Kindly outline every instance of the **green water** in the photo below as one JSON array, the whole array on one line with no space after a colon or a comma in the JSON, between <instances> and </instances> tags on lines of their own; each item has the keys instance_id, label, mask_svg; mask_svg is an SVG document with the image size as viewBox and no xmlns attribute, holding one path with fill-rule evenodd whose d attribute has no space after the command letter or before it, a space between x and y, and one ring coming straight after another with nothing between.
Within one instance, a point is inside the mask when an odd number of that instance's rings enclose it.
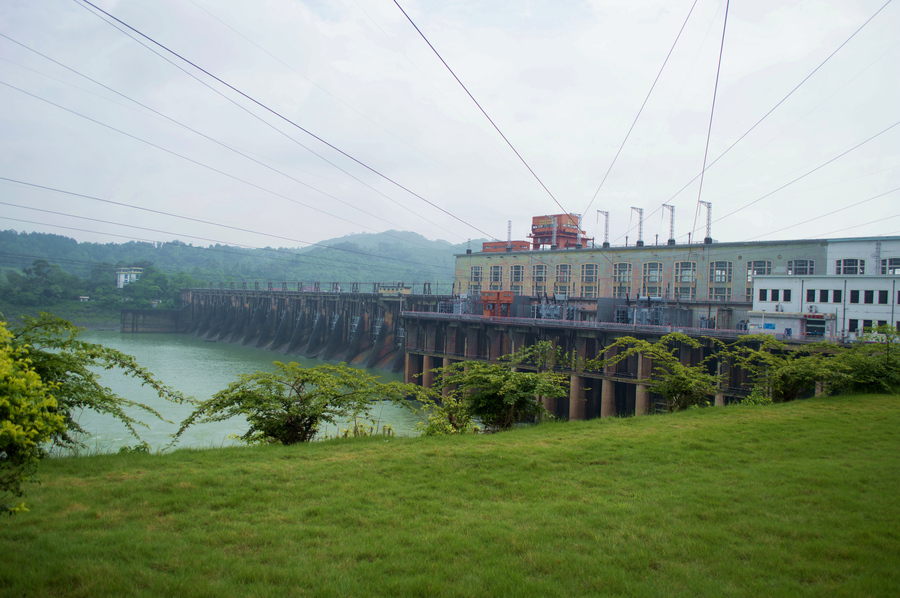
<instances>
[{"instance_id":1,"label":"green water","mask_svg":"<svg viewBox=\"0 0 900 598\"><path fill-rule=\"evenodd\" d=\"M165 384L199 400L207 399L237 379L240 374L261 370L272 371L272 361L296 361L306 366L312 366L323 362L227 343L208 342L192 336L172 334L126 334L108 331L85 331L79 336L84 341L102 344L131 355ZM160 399L152 390L119 373L103 371L101 382L122 396L151 406L173 423L165 423L135 411L129 413L151 427L138 429L139 434L156 450L169 444L173 433L192 410L189 405L179 405ZM91 450L114 451L125 445L133 445L137 442L117 419L86 411L79 415L79 423L92 435L86 442ZM228 421L192 426L182 437L177 446L205 448L241 444L228 436L245 433L248 424L241 418L234 418ZM414 435L413 427L419 419L408 410L385 403L370 414L381 422L391 424L397 435ZM384 381L402 380L402 374L368 369ZM333 435L337 431L331 426L325 432Z\"/></svg>"}]
</instances>

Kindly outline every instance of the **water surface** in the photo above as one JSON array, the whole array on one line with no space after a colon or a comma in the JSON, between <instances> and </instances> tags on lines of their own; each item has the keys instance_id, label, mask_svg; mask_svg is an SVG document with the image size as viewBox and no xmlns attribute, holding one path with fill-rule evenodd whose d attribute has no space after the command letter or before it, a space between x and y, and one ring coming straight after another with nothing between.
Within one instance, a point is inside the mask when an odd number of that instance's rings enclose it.
<instances>
[{"instance_id":1,"label":"water surface","mask_svg":"<svg viewBox=\"0 0 900 598\"><path fill-rule=\"evenodd\" d=\"M237 379L239 374L274 370L273 361L294 361L308 367L324 362L227 343L212 342L188 335L122 333L110 331L85 331L79 336L84 341L101 344L134 356L140 365L148 369L165 384L199 400L205 400ZM179 405L160 399L153 390L114 371L101 371L102 383L122 396L151 406L173 423L162 422L138 411L128 413L147 424L149 428L137 427L139 434L156 450L169 444L179 425L193 410L190 405ZM93 435L87 442L92 450L114 451L123 446L138 443L116 418L85 411L79 417L80 424ZM241 443L229 437L245 433L248 425L242 417L226 421L193 426L181 437L178 447L215 447ZM392 425L397 435L413 435L417 417L408 410L384 403L371 414ZM402 374L367 369L384 382L402 381ZM325 431L333 435L336 431L332 425Z\"/></svg>"}]
</instances>

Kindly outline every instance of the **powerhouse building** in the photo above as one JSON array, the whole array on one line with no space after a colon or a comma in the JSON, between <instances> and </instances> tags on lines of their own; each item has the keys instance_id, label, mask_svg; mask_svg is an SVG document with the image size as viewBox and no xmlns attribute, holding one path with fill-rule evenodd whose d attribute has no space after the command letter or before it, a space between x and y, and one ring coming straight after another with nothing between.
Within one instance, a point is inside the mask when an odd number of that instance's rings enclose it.
<instances>
[{"instance_id":1,"label":"powerhouse building","mask_svg":"<svg viewBox=\"0 0 900 598\"><path fill-rule=\"evenodd\" d=\"M814 322L811 333L837 338L866 323L899 323L890 308L900 301L895 285L900 269L900 237L742 242L708 242L696 244L635 245L620 247L602 247L568 241L526 250L521 242L509 242L504 251L494 242L481 251L456 255L455 294L476 296L486 291L507 291L516 296L530 297L532 301L565 301L582 320L597 320L597 299L633 304L648 297L691 308L694 326L735 329L756 324L760 331L772 328L756 321L763 312L817 314L809 320L827 320L818 314L833 314L830 329ZM891 296L876 315L871 315L864 300L871 294L880 302L886 293ZM789 332L800 335L807 329L797 321ZM777 329L784 333L786 317L778 316L767 323L783 322ZM849 302L857 291L863 299L858 303Z\"/></svg>"}]
</instances>

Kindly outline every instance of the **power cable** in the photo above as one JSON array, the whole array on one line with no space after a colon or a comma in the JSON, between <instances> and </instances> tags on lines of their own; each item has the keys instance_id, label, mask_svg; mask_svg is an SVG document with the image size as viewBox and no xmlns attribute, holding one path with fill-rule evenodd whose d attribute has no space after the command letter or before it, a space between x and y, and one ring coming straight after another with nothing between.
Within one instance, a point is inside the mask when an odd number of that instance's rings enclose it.
<instances>
[{"instance_id":1,"label":"power cable","mask_svg":"<svg viewBox=\"0 0 900 598\"><path fill-rule=\"evenodd\" d=\"M403 228L397 224L380 217L313 186L246 154L235 148L215 139L148 106L58 61L0 32L1 36L16 44L73 73L119 96L134 103L155 114L183 128L247 159L283 176L305 187L374 218L398 228ZM324 211L318 210L337 218L342 218ZM349 223L357 224L349 220L344 220ZM436 224L425 219L428 223ZM414 244L426 245L416 242ZM377 230L370 227L369 230Z\"/></svg>"},{"instance_id":2,"label":"power cable","mask_svg":"<svg viewBox=\"0 0 900 598\"><path fill-rule=\"evenodd\" d=\"M276 249L257 247L246 245L230 245L236 247L243 247L247 249L272 252L281 255L290 255L291 259L279 257L262 255L250 256L244 253L224 250L211 247L203 247L190 245L189 248L205 251L237 255L269 260L296 263L298 259L345 263L359 266L360 262L352 262L333 258L304 255ZM123 235L29 220L9 217L5 217L6 220L52 227L76 231L141 241L149 243L157 243L152 239L136 239L132 236ZM166 234L172 234L171 232L125 224L106 221L79 216L70 215L33 208L25 208L46 212L130 228L133 228ZM405 275L410 271L386 266L369 266L369 270L377 269L384 271L393 271ZM211 241L221 244L224 242L206 238L187 235L183 238Z\"/></svg>"},{"instance_id":3,"label":"power cable","mask_svg":"<svg viewBox=\"0 0 900 598\"><path fill-rule=\"evenodd\" d=\"M0 180L17 183L28 186L116 205L186 220L248 233L300 243L325 249L329 249L368 257L412 264L412 265L430 267L433 265L421 262L376 255L344 248L313 243L291 238L269 235L248 229L216 223L204 220L122 203L38 185L0 176ZM108 224L167 234L176 234L171 232L102 220L78 215L62 213L30 206L26 206L0 201L0 205L4 205L24 209L77 218ZM222 243L221 241L194 236L182 235L175 235L197 239ZM247 244L246 247L261 249Z\"/></svg>"},{"instance_id":4,"label":"power cable","mask_svg":"<svg viewBox=\"0 0 900 598\"><path fill-rule=\"evenodd\" d=\"M716 102L718 85L724 48L724 44L727 25L728 12L730 4L730 0L726 0L725 14L723 21L723 26L715 80L707 134L707 138L705 144L703 163L700 176L700 183L698 189L697 204L695 209L694 220L692 227L692 232L696 232L696 221L700 211L704 174L706 170L706 165ZM689 247L688 257L690 257L691 250Z\"/></svg>"},{"instance_id":5,"label":"power cable","mask_svg":"<svg viewBox=\"0 0 900 598\"><path fill-rule=\"evenodd\" d=\"M821 237L826 235L830 235L837 232L841 232L852 229L861 227L900 217L900 213L889 216L882 217L872 221L843 228L824 233L818 234L814 237Z\"/></svg>"},{"instance_id":6,"label":"power cable","mask_svg":"<svg viewBox=\"0 0 900 598\"><path fill-rule=\"evenodd\" d=\"M397 7L419 34L425 42L459 84L485 117L516 155L523 164L561 210L565 214L569 214L531 167L496 124L444 59L416 24L397 1L393 0Z\"/></svg>"},{"instance_id":7,"label":"power cable","mask_svg":"<svg viewBox=\"0 0 900 598\"><path fill-rule=\"evenodd\" d=\"M876 138L900 124L900 120L891 125L872 136L828 160L822 164L797 177L774 190L757 199L750 202L716 219L712 222L717 222L722 220L753 205L817 171L860 147Z\"/></svg>"},{"instance_id":8,"label":"power cable","mask_svg":"<svg viewBox=\"0 0 900 598\"><path fill-rule=\"evenodd\" d=\"M697 0L694 1L677 35L646 96L618 150L608 168L600 184L591 199L588 205L585 209L586 214L595 200L618 158L632 132L656 85L668 61L671 56L680 37L696 5Z\"/></svg>"},{"instance_id":9,"label":"power cable","mask_svg":"<svg viewBox=\"0 0 900 598\"><path fill-rule=\"evenodd\" d=\"M798 223L759 235L745 240L746 241L750 241L774 234L821 219L866 203L900 190L900 186L888 191L833 211L808 219Z\"/></svg>"},{"instance_id":10,"label":"power cable","mask_svg":"<svg viewBox=\"0 0 900 598\"><path fill-rule=\"evenodd\" d=\"M286 195L273 191L232 174L203 163L156 144L112 126L29 92L0 80L0 85L3 85L94 123L182 159L265 192L287 200L295 204L321 213L374 232L379 232L377 229L328 212L320 208L301 202ZM387 236L392 237L389 233L381 233Z\"/></svg>"},{"instance_id":11,"label":"power cable","mask_svg":"<svg viewBox=\"0 0 900 598\"><path fill-rule=\"evenodd\" d=\"M817 66L786 95L778 102L763 116L707 166L706 169L710 168L714 165L741 141L770 115L808 80L854 37L885 8L893 0L887 0L887 2L880 8ZM698 174L674 194L664 203L668 203L675 199L678 195L697 180L703 173Z\"/></svg>"},{"instance_id":12,"label":"power cable","mask_svg":"<svg viewBox=\"0 0 900 598\"><path fill-rule=\"evenodd\" d=\"M94 9L119 23L154 44L180 59L261 108L320 142L335 151L400 189L419 199L448 216L492 239L498 239L456 216L365 163L339 148L268 106L208 71L197 64L97 6L88 0L79 0Z\"/></svg>"}]
</instances>

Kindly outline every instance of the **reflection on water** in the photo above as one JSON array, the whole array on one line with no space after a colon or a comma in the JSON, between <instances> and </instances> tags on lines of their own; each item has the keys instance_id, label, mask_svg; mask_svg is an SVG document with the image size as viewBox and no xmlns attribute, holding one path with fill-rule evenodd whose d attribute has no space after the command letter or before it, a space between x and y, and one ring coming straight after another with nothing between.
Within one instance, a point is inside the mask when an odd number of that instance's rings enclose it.
<instances>
[{"instance_id":1,"label":"reflection on water","mask_svg":"<svg viewBox=\"0 0 900 598\"><path fill-rule=\"evenodd\" d=\"M272 361L295 361L306 366L318 365L320 361L226 343L209 342L192 336L172 334L125 334L108 331L85 331L79 336L84 341L101 344L134 356L140 365L148 369L165 384L199 400L205 400L237 379L240 374L261 370L273 371ZM151 406L173 423L166 423L142 414L139 410L129 411L130 415L149 424L149 428L137 427L142 438L151 444L154 451L167 445L178 426L192 411L190 405L179 405L162 400L149 388L114 371L102 371L102 384L111 388L119 395ZM80 424L93 435L87 442L91 450L114 451L125 445L133 445L137 442L115 418L85 411L79 418ZM178 447L216 447L237 443L228 436L245 433L248 425L241 417L225 421L193 426L181 437ZM372 411L372 415L391 425L397 435L412 435L417 417L405 409L386 403ZM401 374L368 369L385 382L403 379ZM332 427L326 431L334 435L336 430Z\"/></svg>"}]
</instances>

